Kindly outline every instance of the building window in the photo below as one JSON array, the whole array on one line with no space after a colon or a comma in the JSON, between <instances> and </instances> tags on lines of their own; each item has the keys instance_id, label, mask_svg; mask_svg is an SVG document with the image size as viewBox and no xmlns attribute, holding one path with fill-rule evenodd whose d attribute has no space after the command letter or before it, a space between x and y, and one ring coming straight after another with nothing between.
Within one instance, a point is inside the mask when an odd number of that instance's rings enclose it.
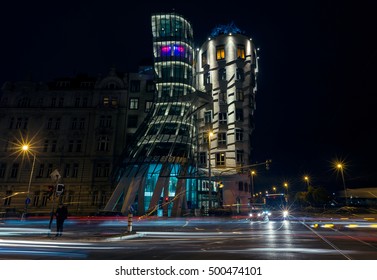
<instances>
[{"instance_id":1,"label":"building window","mask_svg":"<svg viewBox=\"0 0 377 280\"><path fill-rule=\"evenodd\" d=\"M216 49L216 60L220 60L225 59L225 46L223 45L221 46L217 46Z\"/></svg>"},{"instance_id":2,"label":"building window","mask_svg":"<svg viewBox=\"0 0 377 280\"><path fill-rule=\"evenodd\" d=\"M244 99L244 93L243 89L236 89L236 100L239 101L243 101Z\"/></svg>"},{"instance_id":3,"label":"building window","mask_svg":"<svg viewBox=\"0 0 377 280\"><path fill-rule=\"evenodd\" d=\"M52 172L53 165L52 164L48 164L47 172L46 176L47 178L51 176L50 175Z\"/></svg>"},{"instance_id":4,"label":"building window","mask_svg":"<svg viewBox=\"0 0 377 280\"><path fill-rule=\"evenodd\" d=\"M45 167L43 163L42 162L39 166L38 175L36 175L40 178L42 178L44 174L44 167Z\"/></svg>"},{"instance_id":5,"label":"building window","mask_svg":"<svg viewBox=\"0 0 377 280\"><path fill-rule=\"evenodd\" d=\"M55 128L56 130L60 129L60 127L61 119L59 118L57 118L55 124Z\"/></svg>"},{"instance_id":6,"label":"building window","mask_svg":"<svg viewBox=\"0 0 377 280\"><path fill-rule=\"evenodd\" d=\"M73 152L74 141L72 140L70 140L68 144L68 152Z\"/></svg>"},{"instance_id":7,"label":"building window","mask_svg":"<svg viewBox=\"0 0 377 280\"><path fill-rule=\"evenodd\" d=\"M147 80L146 85L146 92L151 93L153 93L155 90L155 82L154 84L153 80Z\"/></svg>"},{"instance_id":8,"label":"building window","mask_svg":"<svg viewBox=\"0 0 377 280\"><path fill-rule=\"evenodd\" d=\"M104 96L103 98L102 96L102 102L103 106L107 107L108 105L109 107L110 98L108 96Z\"/></svg>"},{"instance_id":9,"label":"building window","mask_svg":"<svg viewBox=\"0 0 377 280\"><path fill-rule=\"evenodd\" d=\"M109 163L105 163L104 165L103 174L104 177L108 177L110 173L110 165Z\"/></svg>"},{"instance_id":10,"label":"building window","mask_svg":"<svg viewBox=\"0 0 377 280\"><path fill-rule=\"evenodd\" d=\"M22 118L17 118L16 124L15 128L18 129L20 129L22 125Z\"/></svg>"},{"instance_id":11,"label":"building window","mask_svg":"<svg viewBox=\"0 0 377 280\"><path fill-rule=\"evenodd\" d=\"M145 112L149 112L150 111L153 104L153 101L146 101L145 104Z\"/></svg>"},{"instance_id":12,"label":"building window","mask_svg":"<svg viewBox=\"0 0 377 280\"><path fill-rule=\"evenodd\" d=\"M203 144L208 144L209 142L209 136L208 132L204 132L202 135L203 141L202 140Z\"/></svg>"},{"instance_id":13,"label":"building window","mask_svg":"<svg viewBox=\"0 0 377 280\"><path fill-rule=\"evenodd\" d=\"M205 124L209 124L212 123L212 111L206 111L204 114L204 120Z\"/></svg>"},{"instance_id":14,"label":"building window","mask_svg":"<svg viewBox=\"0 0 377 280\"><path fill-rule=\"evenodd\" d=\"M221 145L226 145L227 143L227 136L226 132L221 132L219 133L218 134L218 143L219 147Z\"/></svg>"},{"instance_id":15,"label":"building window","mask_svg":"<svg viewBox=\"0 0 377 280\"><path fill-rule=\"evenodd\" d=\"M53 140L52 143L51 148L51 152L56 152L57 144L57 140Z\"/></svg>"},{"instance_id":16,"label":"building window","mask_svg":"<svg viewBox=\"0 0 377 280\"><path fill-rule=\"evenodd\" d=\"M45 140L44 143L43 148L43 152L47 152L48 151L49 141L50 140Z\"/></svg>"},{"instance_id":17,"label":"building window","mask_svg":"<svg viewBox=\"0 0 377 280\"><path fill-rule=\"evenodd\" d=\"M79 129L81 129L81 130L85 128L85 118L80 118L79 123Z\"/></svg>"},{"instance_id":18,"label":"building window","mask_svg":"<svg viewBox=\"0 0 377 280\"><path fill-rule=\"evenodd\" d=\"M118 105L118 97L114 96L111 98L111 106L113 107L117 107Z\"/></svg>"},{"instance_id":19,"label":"building window","mask_svg":"<svg viewBox=\"0 0 377 280\"><path fill-rule=\"evenodd\" d=\"M237 68L236 71L236 80L240 81L244 81L244 70L240 68Z\"/></svg>"},{"instance_id":20,"label":"building window","mask_svg":"<svg viewBox=\"0 0 377 280\"><path fill-rule=\"evenodd\" d=\"M88 103L88 98L86 97L83 98L82 107L86 108Z\"/></svg>"},{"instance_id":21,"label":"building window","mask_svg":"<svg viewBox=\"0 0 377 280\"><path fill-rule=\"evenodd\" d=\"M112 123L112 116L106 116L102 115L101 117L100 115L100 119L99 126L102 128L110 128Z\"/></svg>"},{"instance_id":22,"label":"building window","mask_svg":"<svg viewBox=\"0 0 377 280\"><path fill-rule=\"evenodd\" d=\"M235 131L236 141L243 141L243 130L238 128L236 128Z\"/></svg>"},{"instance_id":23,"label":"building window","mask_svg":"<svg viewBox=\"0 0 377 280\"><path fill-rule=\"evenodd\" d=\"M207 153L205 152L200 152L199 157L199 164L202 165L206 165L207 163Z\"/></svg>"},{"instance_id":24,"label":"building window","mask_svg":"<svg viewBox=\"0 0 377 280\"><path fill-rule=\"evenodd\" d=\"M128 116L127 127L130 128L137 128L138 122L138 116L136 115L130 115Z\"/></svg>"},{"instance_id":25,"label":"building window","mask_svg":"<svg viewBox=\"0 0 377 280\"><path fill-rule=\"evenodd\" d=\"M219 70L219 81L226 81L226 68L222 68L220 69Z\"/></svg>"},{"instance_id":26,"label":"building window","mask_svg":"<svg viewBox=\"0 0 377 280\"><path fill-rule=\"evenodd\" d=\"M100 151L109 151L109 144L110 140L108 136L100 136L98 137L98 141L97 150Z\"/></svg>"},{"instance_id":27,"label":"building window","mask_svg":"<svg viewBox=\"0 0 377 280\"><path fill-rule=\"evenodd\" d=\"M59 98L58 107L63 107L64 102L64 98Z\"/></svg>"},{"instance_id":28,"label":"building window","mask_svg":"<svg viewBox=\"0 0 377 280\"><path fill-rule=\"evenodd\" d=\"M129 105L129 109L132 110L138 110L139 106L139 99L137 98L130 98Z\"/></svg>"},{"instance_id":29,"label":"building window","mask_svg":"<svg viewBox=\"0 0 377 280\"><path fill-rule=\"evenodd\" d=\"M140 80L131 80L130 83L130 92L140 92Z\"/></svg>"},{"instance_id":30,"label":"building window","mask_svg":"<svg viewBox=\"0 0 377 280\"><path fill-rule=\"evenodd\" d=\"M243 109L239 108L237 108L236 111L236 121L242 122L244 120L243 115Z\"/></svg>"},{"instance_id":31,"label":"building window","mask_svg":"<svg viewBox=\"0 0 377 280\"><path fill-rule=\"evenodd\" d=\"M55 107L56 105L56 98L52 98L51 101L51 107Z\"/></svg>"},{"instance_id":32,"label":"building window","mask_svg":"<svg viewBox=\"0 0 377 280\"><path fill-rule=\"evenodd\" d=\"M6 163L0 163L0 178L4 178L5 177L6 167Z\"/></svg>"},{"instance_id":33,"label":"building window","mask_svg":"<svg viewBox=\"0 0 377 280\"><path fill-rule=\"evenodd\" d=\"M220 92L219 95L219 102L225 104L226 104L227 100L227 93L225 92Z\"/></svg>"},{"instance_id":34,"label":"building window","mask_svg":"<svg viewBox=\"0 0 377 280\"><path fill-rule=\"evenodd\" d=\"M238 45L237 48L237 58L245 59L245 46L243 45Z\"/></svg>"},{"instance_id":35,"label":"building window","mask_svg":"<svg viewBox=\"0 0 377 280\"><path fill-rule=\"evenodd\" d=\"M80 105L80 99L78 96L75 100L75 107L79 107Z\"/></svg>"},{"instance_id":36,"label":"building window","mask_svg":"<svg viewBox=\"0 0 377 280\"><path fill-rule=\"evenodd\" d=\"M17 178L19 167L19 163L14 163L12 166L10 177L13 178Z\"/></svg>"},{"instance_id":37,"label":"building window","mask_svg":"<svg viewBox=\"0 0 377 280\"><path fill-rule=\"evenodd\" d=\"M72 176L73 178L77 178L78 177L78 173L79 165L80 164L76 163L73 165L73 169Z\"/></svg>"},{"instance_id":38,"label":"building window","mask_svg":"<svg viewBox=\"0 0 377 280\"><path fill-rule=\"evenodd\" d=\"M73 118L71 123L71 127L72 129L76 129L77 125L77 118Z\"/></svg>"},{"instance_id":39,"label":"building window","mask_svg":"<svg viewBox=\"0 0 377 280\"><path fill-rule=\"evenodd\" d=\"M70 164L66 164L65 167L63 176L66 178L69 177L70 173L70 168L71 168Z\"/></svg>"},{"instance_id":40,"label":"building window","mask_svg":"<svg viewBox=\"0 0 377 280\"><path fill-rule=\"evenodd\" d=\"M39 202L40 195L40 191L35 191L33 199L33 206L36 207L38 206Z\"/></svg>"},{"instance_id":41,"label":"building window","mask_svg":"<svg viewBox=\"0 0 377 280\"><path fill-rule=\"evenodd\" d=\"M201 60L202 66L206 65L208 63L207 60L207 52L203 52L201 56Z\"/></svg>"},{"instance_id":42,"label":"building window","mask_svg":"<svg viewBox=\"0 0 377 280\"><path fill-rule=\"evenodd\" d=\"M209 85L211 83L210 74L211 73L205 73L203 77L204 79L203 83L205 84L203 85Z\"/></svg>"},{"instance_id":43,"label":"building window","mask_svg":"<svg viewBox=\"0 0 377 280\"><path fill-rule=\"evenodd\" d=\"M242 164L243 162L243 150L237 150L236 153L236 161L238 164Z\"/></svg>"},{"instance_id":44,"label":"building window","mask_svg":"<svg viewBox=\"0 0 377 280\"><path fill-rule=\"evenodd\" d=\"M81 152L82 144L82 140L77 140L76 145L76 152Z\"/></svg>"},{"instance_id":45,"label":"building window","mask_svg":"<svg viewBox=\"0 0 377 280\"><path fill-rule=\"evenodd\" d=\"M226 125L227 123L227 113L225 112L219 112L219 124L222 125Z\"/></svg>"},{"instance_id":46,"label":"building window","mask_svg":"<svg viewBox=\"0 0 377 280\"><path fill-rule=\"evenodd\" d=\"M225 153L216 153L216 166L225 166Z\"/></svg>"},{"instance_id":47,"label":"building window","mask_svg":"<svg viewBox=\"0 0 377 280\"><path fill-rule=\"evenodd\" d=\"M171 107L170 107L168 115L173 115L177 116L181 115L181 106L179 105L171 105Z\"/></svg>"}]
</instances>

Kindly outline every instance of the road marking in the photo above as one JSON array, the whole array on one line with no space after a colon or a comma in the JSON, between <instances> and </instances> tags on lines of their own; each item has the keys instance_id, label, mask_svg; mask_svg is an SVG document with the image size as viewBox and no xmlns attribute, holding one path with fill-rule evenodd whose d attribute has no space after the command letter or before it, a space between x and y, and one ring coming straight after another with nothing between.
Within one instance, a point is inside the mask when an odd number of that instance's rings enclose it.
<instances>
[{"instance_id":1,"label":"road marking","mask_svg":"<svg viewBox=\"0 0 377 280\"><path fill-rule=\"evenodd\" d=\"M335 250L346 258L346 259L351 260L353 259L349 256L345 254L336 246L331 242L328 240L323 236L318 233L309 226L303 222L301 222L303 225L315 234L321 239L329 245Z\"/></svg>"}]
</instances>

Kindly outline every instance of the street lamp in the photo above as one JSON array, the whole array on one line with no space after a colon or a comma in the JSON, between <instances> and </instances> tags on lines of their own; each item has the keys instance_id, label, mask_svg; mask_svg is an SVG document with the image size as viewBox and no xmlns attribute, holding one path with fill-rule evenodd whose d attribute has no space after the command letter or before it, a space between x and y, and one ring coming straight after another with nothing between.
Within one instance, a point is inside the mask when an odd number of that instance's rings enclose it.
<instances>
[{"instance_id":1,"label":"street lamp","mask_svg":"<svg viewBox=\"0 0 377 280\"><path fill-rule=\"evenodd\" d=\"M288 183L286 182L284 182L283 185L286 189L287 197L287 203L288 201Z\"/></svg>"},{"instance_id":2,"label":"street lamp","mask_svg":"<svg viewBox=\"0 0 377 280\"><path fill-rule=\"evenodd\" d=\"M256 174L256 173L253 169L251 172L251 181L252 191L252 195L254 195L254 177Z\"/></svg>"},{"instance_id":3,"label":"street lamp","mask_svg":"<svg viewBox=\"0 0 377 280\"><path fill-rule=\"evenodd\" d=\"M211 137L213 136L213 132L211 131L209 131L208 134L208 167L208 171L209 189L209 194L208 198L209 202L209 210L212 206L212 193L211 168Z\"/></svg>"},{"instance_id":4,"label":"street lamp","mask_svg":"<svg viewBox=\"0 0 377 280\"><path fill-rule=\"evenodd\" d=\"M348 206L348 199L346 187L345 183L344 174L344 167L341 163L337 163L336 166L338 170L339 168L342 178L343 185L344 189L345 199L346 206Z\"/></svg>"},{"instance_id":5,"label":"street lamp","mask_svg":"<svg viewBox=\"0 0 377 280\"><path fill-rule=\"evenodd\" d=\"M272 188L274 192L275 193L276 193L276 189L277 190L275 186L272 187Z\"/></svg>"},{"instance_id":6,"label":"street lamp","mask_svg":"<svg viewBox=\"0 0 377 280\"><path fill-rule=\"evenodd\" d=\"M304 180L306 181L307 185L308 189L310 185L309 177L308 176L304 176Z\"/></svg>"},{"instance_id":7,"label":"street lamp","mask_svg":"<svg viewBox=\"0 0 377 280\"><path fill-rule=\"evenodd\" d=\"M25 202L25 211L23 215L25 218L28 210L28 206L30 202L30 193L31 183L33 175L35 164L36 158L36 154L31 152L30 150L30 146L29 144L25 144L21 147L22 151L22 152L30 154L33 156L32 168L31 169L28 186L27 192L27 196Z\"/></svg>"}]
</instances>

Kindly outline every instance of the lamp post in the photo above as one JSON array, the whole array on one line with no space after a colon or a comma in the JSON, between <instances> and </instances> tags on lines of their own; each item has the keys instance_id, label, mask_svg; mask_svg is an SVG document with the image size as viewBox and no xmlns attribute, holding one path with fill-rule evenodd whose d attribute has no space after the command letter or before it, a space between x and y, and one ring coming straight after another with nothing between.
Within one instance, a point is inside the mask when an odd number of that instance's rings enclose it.
<instances>
[{"instance_id":1,"label":"lamp post","mask_svg":"<svg viewBox=\"0 0 377 280\"><path fill-rule=\"evenodd\" d=\"M283 185L286 189L287 197L287 204L288 202L288 183L286 182L284 182Z\"/></svg>"},{"instance_id":2,"label":"lamp post","mask_svg":"<svg viewBox=\"0 0 377 280\"><path fill-rule=\"evenodd\" d=\"M276 193L276 189L277 190L275 186L272 187L272 188L274 192L275 193Z\"/></svg>"},{"instance_id":3,"label":"lamp post","mask_svg":"<svg viewBox=\"0 0 377 280\"><path fill-rule=\"evenodd\" d=\"M24 144L22 147L22 151L25 153L29 153L33 156L33 160L30 174L28 186L27 192L27 196L25 202L25 210L23 215L22 216L22 217L26 217L28 210L28 206L30 202L30 193L31 183L33 175L35 164L36 158L36 154L31 152L30 150L30 146L28 144Z\"/></svg>"},{"instance_id":4,"label":"lamp post","mask_svg":"<svg viewBox=\"0 0 377 280\"><path fill-rule=\"evenodd\" d=\"M251 194L254 195L254 177L256 173L253 169L251 172L251 183L252 189Z\"/></svg>"},{"instance_id":5,"label":"lamp post","mask_svg":"<svg viewBox=\"0 0 377 280\"><path fill-rule=\"evenodd\" d=\"M209 209L212 208L212 186L211 169L211 137L213 136L213 132L211 131L210 131L208 133L208 174L209 172L208 177L209 184L208 187L209 188L208 195L208 201L209 201L208 205Z\"/></svg>"},{"instance_id":6,"label":"lamp post","mask_svg":"<svg viewBox=\"0 0 377 280\"><path fill-rule=\"evenodd\" d=\"M345 201L347 207L348 205L348 199L346 187L345 182L343 169L344 169L343 165L341 163L337 163L336 167L339 169L342 177L343 187L344 187Z\"/></svg>"},{"instance_id":7,"label":"lamp post","mask_svg":"<svg viewBox=\"0 0 377 280\"><path fill-rule=\"evenodd\" d=\"M304 176L304 180L306 181L307 185L308 189L310 185L309 177L308 176Z\"/></svg>"}]
</instances>

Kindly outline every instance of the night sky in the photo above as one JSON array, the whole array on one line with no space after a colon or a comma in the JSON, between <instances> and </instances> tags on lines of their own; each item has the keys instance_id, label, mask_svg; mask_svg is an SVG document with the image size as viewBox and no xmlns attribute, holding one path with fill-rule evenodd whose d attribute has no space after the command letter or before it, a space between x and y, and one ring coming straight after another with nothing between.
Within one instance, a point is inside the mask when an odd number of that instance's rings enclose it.
<instances>
[{"instance_id":1,"label":"night sky","mask_svg":"<svg viewBox=\"0 0 377 280\"><path fill-rule=\"evenodd\" d=\"M139 64L152 59L152 41L150 17L153 12L176 12L186 17L193 24L195 41L199 48L215 26L232 22L251 37L260 51L257 103L257 109L255 113L256 128L252 138L254 147L253 162L261 162L272 158L270 169L258 168L255 183L256 189L263 190L274 185L279 186L287 180L292 188L298 190L305 187L304 174L310 175L311 184L337 190L342 190L342 180L333 169L333 160L343 160L346 165L345 178L347 187L377 187L376 84L377 47L376 30L377 25L376 6L372 1L264 1L231 1L226 6L218 1L134 1L106 1L8 1L2 4L2 14L0 18L1 43L0 58L0 82L25 80L29 76L35 81L45 82L64 76L72 77L83 72L95 76L99 74L106 75L113 65L120 71L136 72Z\"/></svg>"}]
</instances>

